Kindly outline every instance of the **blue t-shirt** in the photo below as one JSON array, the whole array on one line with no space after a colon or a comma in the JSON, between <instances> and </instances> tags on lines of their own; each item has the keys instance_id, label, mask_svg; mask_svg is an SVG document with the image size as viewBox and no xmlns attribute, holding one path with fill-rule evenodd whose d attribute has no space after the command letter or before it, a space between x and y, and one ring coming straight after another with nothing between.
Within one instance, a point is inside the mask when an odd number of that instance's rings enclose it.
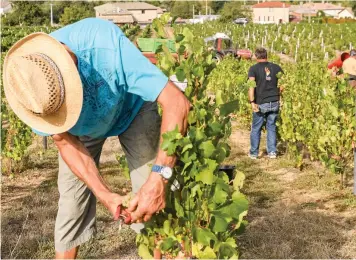
<instances>
[{"instance_id":1,"label":"blue t-shirt","mask_svg":"<svg viewBox=\"0 0 356 260\"><path fill-rule=\"evenodd\" d=\"M145 101L155 101L167 83L168 78L155 66L130 42L117 25L105 20L93 18L87 18L53 32L50 35L59 41L67 45L74 53L78 60L78 69L83 87L83 105L80 116L76 124L68 132L76 136L106 137L119 135L126 130L135 117ZM41 135L46 135L35 130L33 131Z\"/></svg>"}]
</instances>

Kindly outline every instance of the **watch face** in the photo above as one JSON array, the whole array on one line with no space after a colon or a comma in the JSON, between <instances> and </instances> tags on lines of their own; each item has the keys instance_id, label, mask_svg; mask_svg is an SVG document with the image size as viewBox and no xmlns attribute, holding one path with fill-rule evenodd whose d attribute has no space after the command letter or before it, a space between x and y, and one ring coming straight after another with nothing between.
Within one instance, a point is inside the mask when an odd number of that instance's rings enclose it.
<instances>
[{"instance_id":1,"label":"watch face","mask_svg":"<svg viewBox=\"0 0 356 260\"><path fill-rule=\"evenodd\" d=\"M165 179L170 179L172 175L172 169L168 167L164 167L161 171L162 175Z\"/></svg>"}]
</instances>

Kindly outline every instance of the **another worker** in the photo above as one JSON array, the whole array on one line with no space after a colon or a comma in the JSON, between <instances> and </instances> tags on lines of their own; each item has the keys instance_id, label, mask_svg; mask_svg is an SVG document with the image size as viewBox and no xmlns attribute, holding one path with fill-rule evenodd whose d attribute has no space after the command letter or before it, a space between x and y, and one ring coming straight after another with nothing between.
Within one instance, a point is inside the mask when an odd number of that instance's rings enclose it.
<instances>
[{"instance_id":1,"label":"another worker","mask_svg":"<svg viewBox=\"0 0 356 260\"><path fill-rule=\"evenodd\" d=\"M342 66L343 72L346 77L349 81L350 86L354 87L356 90L356 50L354 49L350 51L350 57L344 61Z\"/></svg>"},{"instance_id":2,"label":"another worker","mask_svg":"<svg viewBox=\"0 0 356 260\"><path fill-rule=\"evenodd\" d=\"M129 164L133 191L135 195L127 211L131 212L132 224L150 220L151 216L165 207L165 196L168 181L172 175L172 168L175 163L175 157L169 156L158 147L162 133L173 130L177 125L181 133L185 132L190 104L184 95L158 68L151 64L127 38L115 24L100 19L88 18L60 29L48 35L43 33L34 33L18 41L9 51L4 62L4 89L8 103L20 119L41 135L51 135L59 151L59 164L58 187L60 196L55 229L55 246L57 258L75 258L80 245L89 240L96 231L95 216L97 199L107 208L116 220L122 212L122 197L108 189L99 173L98 168L101 151L106 138L112 136L118 136ZM158 102L163 109L162 120L157 111Z\"/></svg>"},{"instance_id":3,"label":"another worker","mask_svg":"<svg viewBox=\"0 0 356 260\"><path fill-rule=\"evenodd\" d=\"M345 75L349 82L349 85L355 89L356 89L356 50L354 49L350 51L350 57L346 60L343 63L343 71ZM356 148L355 143L352 143L352 146L354 150L354 187L353 191L356 196Z\"/></svg>"},{"instance_id":4,"label":"another worker","mask_svg":"<svg viewBox=\"0 0 356 260\"><path fill-rule=\"evenodd\" d=\"M281 67L276 64L269 62L267 58L267 51L263 48L256 48L255 55L258 63L250 67L248 74L249 80L254 81L256 86L250 88L248 94L253 113L252 127L250 137L251 148L248 156L252 159L257 159L259 154L259 149L262 128L266 120L267 136L267 151L269 158L274 159L277 157L277 137L276 132L277 128L276 125L280 104L280 90L277 86L278 82L277 74L283 73Z\"/></svg>"},{"instance_id":5,"label":"another worker","mask_svg":"<svg viewBox=\"0 0 356 260\"><path fill-rule=\"evenodd\" d=\"M350 56L351 55L347 52L343 52L340 56L340 57L334 60L330 63L328 64L328 68L331 73L331 75L335 77L335 76L340 75L341 71L344 61L346 61Z\"/></svg>"}]
</instances>

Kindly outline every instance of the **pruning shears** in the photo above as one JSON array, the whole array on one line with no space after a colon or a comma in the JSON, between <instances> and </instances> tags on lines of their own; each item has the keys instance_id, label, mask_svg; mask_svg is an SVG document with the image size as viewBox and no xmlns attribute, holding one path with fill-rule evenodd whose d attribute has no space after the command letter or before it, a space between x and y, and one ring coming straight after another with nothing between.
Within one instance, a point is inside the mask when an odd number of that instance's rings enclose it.
<instances>
[{"instance_id":1,"label":"pruning shears","mask_svg":"<svg viewBox=\"0 0 356 260\"><path fill-rule=\"evenodd\" d=\"M126 208L119 205L117 208L114 218L115 221L119 221L119 228L121 231L122 225L123 223L128 224L131 222L131 217L130 213L126 210Z\"/></svg>"}]
</instances>

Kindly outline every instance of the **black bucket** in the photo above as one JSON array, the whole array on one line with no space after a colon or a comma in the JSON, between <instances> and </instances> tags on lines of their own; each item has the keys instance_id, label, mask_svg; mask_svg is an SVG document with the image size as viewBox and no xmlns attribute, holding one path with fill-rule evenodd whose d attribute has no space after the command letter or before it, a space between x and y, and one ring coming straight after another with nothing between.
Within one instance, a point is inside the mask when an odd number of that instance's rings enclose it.
<instances>
[{"instance_id":1,"label":"black bucket","mask_svg":"<svg viewBox=\"0 0 356 260\"><path fill-rule=\"evenodd\" d=\"M234 177L234 172L236 168L236 166L232 165L223 165L219 166L219 171L221 171L225 172L228 176L229 177L229 181L232 181Z\"/></svg>"}]
</instances>

